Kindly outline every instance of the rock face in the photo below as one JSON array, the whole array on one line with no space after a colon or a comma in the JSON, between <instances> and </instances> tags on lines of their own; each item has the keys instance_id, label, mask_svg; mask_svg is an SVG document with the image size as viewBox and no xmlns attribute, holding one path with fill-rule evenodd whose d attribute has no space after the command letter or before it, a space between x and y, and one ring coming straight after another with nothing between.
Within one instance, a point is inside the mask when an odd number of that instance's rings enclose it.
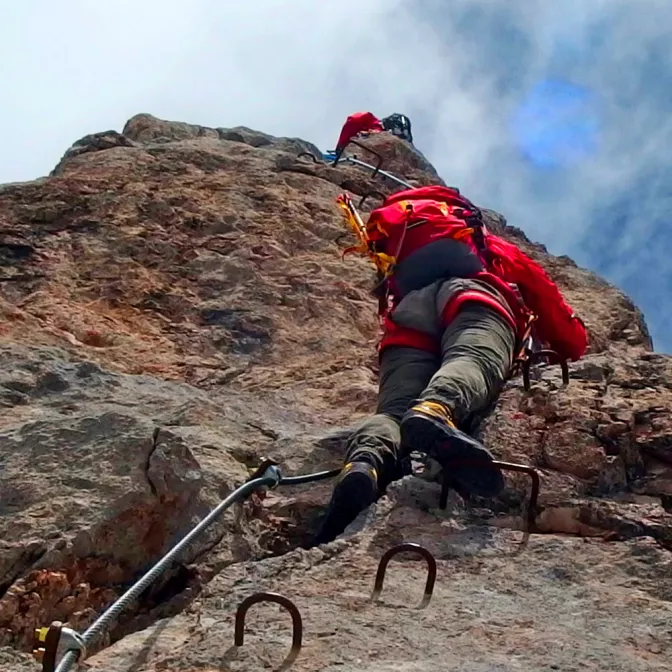
<instances>
[{"instance_id":1,"label":"rock face","mask_svg":"<svg viewBox=\"0 0 672 672\"><path fill-rule=\"evenodd\" d=\"M361 259L339 260L344 227L333 200L344 188L357 195L395 190L394 184L349 164L326 165L315 146L299 139L277 138L246 128L218 129L165 121L143 114L129 120L123 130L92 134L75 143L48 178L0 189L0 669L37 669L28 653L33 629L60 619L81 630L269 456L289 475L339 466L347 428L375 405L377 324L370 267ZM292 670L663 670L672 661L672 419L672 359L654 353L641 312L617 289L563 257L553 257L494 212L487 211L489 225L545 265L590 329L590 353L570 366L571 384L563 388L558 369L538 368L527 393L518 377L507 384L496 407L477 430L499 458L538 467L542 478L535 533L521 552L521 520L529 486L524 475L513 475L498 501L462 502L455 494L442 512L431 471L399 481L335 543L308 551L301 548L318 523L331 490L328 482L260 492L230 510L184 553L176 565L113 623L104 647L85 664L100 670L257 670L279 665L290 643L289 617L266 605L251 607L244 648L233 647L233 617L239 601L259 590L279 591L297 603L304 620L303 647ZM406 556L392 561L379 604L368 601L377 563L386 548L405 541L421 543L438 559L438 580L430 605L417 611L424 579L422 564ZM386 160L383 167L419 185L441 181L424 157L404 142L382 133L362 141ZM364 149L348 149L368 163Z\"/></svg>"}]
</instances>

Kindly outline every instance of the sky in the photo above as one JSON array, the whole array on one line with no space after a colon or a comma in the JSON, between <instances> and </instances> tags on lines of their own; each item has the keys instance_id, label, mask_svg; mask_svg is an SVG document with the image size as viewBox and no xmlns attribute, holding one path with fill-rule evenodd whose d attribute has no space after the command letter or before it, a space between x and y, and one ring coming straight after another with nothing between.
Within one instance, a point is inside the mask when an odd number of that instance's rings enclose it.
<instances>
[{"instance_id":1,"label":"sky","mask_svg":"<svg viewBox=\"0 0 672 672\"><path fill-rule=\"evenodd\" d=\"M347 114L367 109L380 117L399 111L412 118L414 142L445 180L482 206L497 210L554 254L566 254L621 288L643 309L657 351L672 353L672 4L669 0L340 0L335 2L312 0L35 0L0 3L0 183L24 181L47 175L73 141L89 133L121 128L137 112L214 127L247 126L275 135L300 137L332 150Z\"/></svg>"}]
</instances>

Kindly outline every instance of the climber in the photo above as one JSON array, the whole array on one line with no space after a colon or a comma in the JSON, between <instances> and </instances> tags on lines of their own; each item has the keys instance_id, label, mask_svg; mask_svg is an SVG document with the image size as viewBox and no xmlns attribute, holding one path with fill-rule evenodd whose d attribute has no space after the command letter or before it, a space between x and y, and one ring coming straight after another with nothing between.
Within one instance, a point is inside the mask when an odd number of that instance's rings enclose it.
<instances>
[{"instance_id":1,"label":"climber","mask_svg":"<svg viewBox=\"0 0 672 672\"><path fill-rule=\"evenodd\" d=\"M350 140L362 134L367 134L380 132L384 129L379 119L369 112L358 112L350 115L346 120L342 128L335 150L337 153L343 149Z\"/></svg>"},{"instance_id":2,"label":"climber","mask_svg":"<svg viewBox=\"0 0 672 672\"><path fill-rule=\"evenodd\" d=\"M314 544L330 542L385 491L386 485L404 475L403 465L414 450L434 457L459 494L494 498L505 487L501 471L481 464L493 461L493 455L464 429L494 403L531 331L539 343L555 351L561 360L578 360L588 346L585 328L543 268L514 245L486 231L481 211L456 190L438 185L405 190L391 195L363 223L347 195L340 196L338 200L361 243L345 251L367 254L377 265L379 282L376 288L383 334L379 344L379 393L376 413L359 424L349 439L344 466L336 481L327 513ZM475 464L450 464L458 460L480 461Z\"/></svg>"},{"instance_id":3,"label":"climber","mask_svg":"<svg viewBox=\"0 0 672 672\"><path fill-rule=\"evenodd\" d=\"M341 131L335 150L336 153L341 152L350 140L361 135L365 135L387 131L391 132L394 135L412 143L411 124L410 119L404 115L396 113L385 118L381 121L376 116L369 112L359 112L349 115Z\"/></svg>"},{"instance_id":4,"label":"climber","mask_svg":"<svg viewBox=\"0 0 672 672\"><path fill-rule=\"evenodd\" d=\"M406 116L398 113L395 113L381 120L384 130L388 131L394 135L412 144L413 142L410 119Z\"/></svg>"}]
</instances>

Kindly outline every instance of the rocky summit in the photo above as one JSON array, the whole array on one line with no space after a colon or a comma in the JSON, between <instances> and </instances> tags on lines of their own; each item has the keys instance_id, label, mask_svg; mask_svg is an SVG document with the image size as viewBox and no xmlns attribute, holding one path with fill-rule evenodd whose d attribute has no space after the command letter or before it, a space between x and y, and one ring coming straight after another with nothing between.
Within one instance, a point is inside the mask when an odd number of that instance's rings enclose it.
<instances>
[{"instance_id":1,"label":"rocky summit","mask_svg":"<svg viewBox=\"0 0 672 672\"><path fill-rule=\"evenodd\" d=\"M80 632L268 458L276 459L284 476L339 467L349 427L375 407L377 387L377 324L372 267L362 257L339 258L349 238L334 198L345 189L356 197L398 189L384 176L344 162L332 167L309 141L271 136L248 128L208 128L139 114L121 130L91 134L75 143L47 178L0 188L0 670L40 670L30 653L34 629L62 620ZM523 533L530 484L526 474L511 474L497 501L462 501L454 492L443 510L431 464L397 482L333 544L305 550L330 497L330 481L260 491L230 509L185 551L166 573L118 616L80 667L103 672L291 670L341 672L670 670L672 659L672 358L654 353L642 314L624 293L565 257L555 257L496 212L486 211L488 225L544 265L590 330L590 353L570 366L570 384L564 386L558 366L535 366L527 392L519 375L508 382L497 405L476 430L499 459L536 466L542 480L531 536ZM384 159L384 168L417 185L443 182L429 162L410 145L384 132L362 142ZM277 592L295 602L303 620L302 649L288 662L292 637L290 616L273 604L254 604L247 615L244 645L234 647L234 616L241 601L259 591ZM402 542L419 543L437 558L437 580L430 603L420 609L426 570L423 560L405 553L391 560L379 600L370 599L378 562L388 549ZM352 148L361 160L374 162L362 147ZM374 194L361 205L364 213L377 201Z\"/></svg>"}]
</instances>

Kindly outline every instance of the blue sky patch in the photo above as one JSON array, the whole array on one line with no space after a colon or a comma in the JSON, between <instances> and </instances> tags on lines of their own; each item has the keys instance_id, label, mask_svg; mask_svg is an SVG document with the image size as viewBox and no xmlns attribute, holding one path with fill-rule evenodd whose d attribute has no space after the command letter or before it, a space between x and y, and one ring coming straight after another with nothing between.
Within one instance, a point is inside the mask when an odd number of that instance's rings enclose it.
<instances>
[{"instance_id":1,"label":"blue sky patch","mask_svg":"<svg viewBox=\"0 0 672 672\"><path fill-rule=\"evenodd\" d=\"M513 117L513 132L518 146L526 158L540 168L552 168L568 166L592 154L597 150L599 125L596 109L595 96L586 88L561 79L546 79L533 87L521 102Z\"/></svg>"}]
</instances>

